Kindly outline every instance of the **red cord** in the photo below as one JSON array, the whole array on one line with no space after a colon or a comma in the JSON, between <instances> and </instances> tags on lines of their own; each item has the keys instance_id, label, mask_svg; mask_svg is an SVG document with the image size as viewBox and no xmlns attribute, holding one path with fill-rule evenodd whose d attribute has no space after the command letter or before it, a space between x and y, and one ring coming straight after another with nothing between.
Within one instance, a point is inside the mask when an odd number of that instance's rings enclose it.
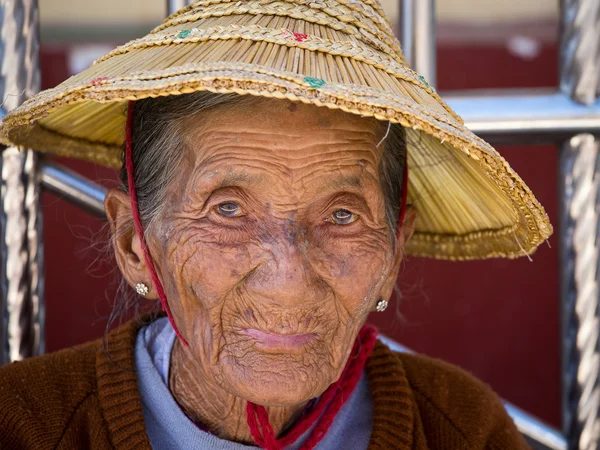
<instances>
[{"instance_id":1,"label":"red cord","mask_svg":"<svg viewBox=\"0 0 600 450\"><path fill-rule=\"evenodd\" d=\"M247 402L246 406L247 422L254 440L257 445L264 448L265 445L261 430L258 424L256 413L256 407L258 406L251 402Z\"/></svg>"},{"instance_id":2,"label":"red cord","mask_svg":"<svg viewBox=\"0 0 600 450\"><path fill-rule=\"evenodd\" d=\"M294 443L298 438L312 427L315 422L319 420L317 425L300 450L312 450L323 438L333 423L336 415L349 398L361 376L367 359L373 350L376 341L377 331L372 325L365 325L361 330L358 338L354 344L353 351L339 380L331 385L322 395L314 408L301 419L287 435L279 439L275 439L274 432L268 420L266 409L262 406L247 402L247 418L249 427L256 444L268 450L278 450Z\"/></svg>"},{"instance_id":3,"label":"red cord","mask_svg":"<svg viewBox=\"0 0 600 450\"><path fill-rule=\"evenodd\" d=\"M247 401L247 419L250 430L256 444L261 447L270 450L280 450L280 445L277 439L276 439L274 431L270 423L266 409L264 406L255 404Z\"/></svg>"},{"instance_id":4,"label":"red cord","mask_svg":"<svg viewBox=\"0 0 600 450\"><path fill-rule=\"evenodd\" d=\"M407 152L405 152L404 159L404 164L402 185L401 202L401 207L399 217L398 228L398 232L397 230L398 236L403 227L407 206L408 184L409 173L408 172L408 165Z\"/></svg>"},{"instance_id":5,"label":"red cord","mask_svg":"<svg viewBox=\"0 0 600 450\"><path fill-rule=\"evenodd\" d=\"M132 213L136 232L140 240L146 263L150 272L152 280L160 299L163 311L167 314L168 318L178 337L185 346L189 346L187 342L180 332L176 325L170 310L163 287L158 276L144 236L144 231L141 220L134 178L134 169L132 153L132 147L133 143L132 136L133 132L134 102L129 100L126 127L126 168Z\"/></svg>"}]
</instances>

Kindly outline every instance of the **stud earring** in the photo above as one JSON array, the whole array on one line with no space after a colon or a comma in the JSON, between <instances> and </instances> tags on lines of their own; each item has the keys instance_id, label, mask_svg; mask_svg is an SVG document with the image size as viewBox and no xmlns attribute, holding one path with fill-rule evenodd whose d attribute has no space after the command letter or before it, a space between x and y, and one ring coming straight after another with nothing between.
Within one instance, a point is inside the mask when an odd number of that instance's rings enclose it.
<instances>
[{"instance_id":1,"label":"stud earring","mask_svg":"<svg viewBox=\"0 0 600 450\"><path fill-rule=\"evenodd\" d=\"M383 298L379 300L376 305L376 311L379 312L383 312L387 309L389 302Z\"/></svg>"},{"instance_id":2,"label":"stud earring","mask_svg":"<svg viewBox=\"0 0 600 450\"><path fill-rule=\"evenodd\" d=\"M149 288L143 283L138 283L136 286L136 290L138 294L144 297L149 294Z\"/></svg>"}]
</instances>

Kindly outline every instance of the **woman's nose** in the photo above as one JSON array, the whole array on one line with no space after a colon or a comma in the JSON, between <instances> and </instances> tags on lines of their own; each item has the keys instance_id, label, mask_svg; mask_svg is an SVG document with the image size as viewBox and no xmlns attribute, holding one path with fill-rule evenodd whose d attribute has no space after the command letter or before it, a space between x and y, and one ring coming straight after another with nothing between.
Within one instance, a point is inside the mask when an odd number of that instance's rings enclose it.
<instances>
[{"instance_id":1,"label":"woman's nose","mask_svg":"<svg viewBox=\"0 0 600 450\"><path fill-rule=\"evenodd\" d=\"M288 230L276 237L271 235L269 242L263 242L261 246L264 253L264 258L247 279L247 287L251 295L255 295L267 301L291 307L316 301L319 293L322 289L322 283L311 266L310 257L310 244L305 237L305 233L298 233Z\"/></svg>"}]
</instances>

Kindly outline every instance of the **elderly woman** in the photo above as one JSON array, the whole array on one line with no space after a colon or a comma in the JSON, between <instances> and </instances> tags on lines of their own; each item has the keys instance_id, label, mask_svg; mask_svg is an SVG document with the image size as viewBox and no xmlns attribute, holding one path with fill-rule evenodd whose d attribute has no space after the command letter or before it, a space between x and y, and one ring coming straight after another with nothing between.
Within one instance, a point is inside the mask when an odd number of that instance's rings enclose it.
<instances>
[{"instance_id":1,"label":"elderly woman","mask_svg":"<svg viewBox=\"0 0 600 450\"><path fill-rule=\"evenodd\" d=\"M405 254L460 260L528 255L552 233L545 212L522 181L490 146L470 133L424 79L409 69L377 1L213 1L200 1L172 16L149 35L118 48L83 73L35 97L5 118L1 131L5 142L116 166L122 164L123 188L110 190L104 203L111 227L116 261L125 280L142 298L160 300L163 311L131 322L98 341L0 369L0 444L1 448L240 449L256 446L268 449L512 449L528 448L494 392L459 369L425 357L395 353L376 339L376 331L365 323L370 311L385 312Z\"/></svg>"}]
</instances>

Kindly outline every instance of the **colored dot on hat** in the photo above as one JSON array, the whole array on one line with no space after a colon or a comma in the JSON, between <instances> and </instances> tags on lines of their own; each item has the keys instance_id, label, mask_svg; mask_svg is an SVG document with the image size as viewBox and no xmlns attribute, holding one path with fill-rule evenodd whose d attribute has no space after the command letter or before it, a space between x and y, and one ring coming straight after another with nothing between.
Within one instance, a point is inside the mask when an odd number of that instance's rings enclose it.
<instances>
[{"instance_id":1,"label":"colored dot on hat","mask_svg":"<svg viewBox=\"0 0 600 450\"><path fill-rule=\"evenodd\" d=\"M428 89L433 90L433 89L422 75L418 75L419 79L425 84Z\"/></svg>"},{"instance_id":2,"label":"colored dot on hat","mask_svg":"<svg viewBox=\"0 0 600 450\"><path fill-rule=\"evenodd\" d=\"M306 76L304 79L305 82L308 83L311 88L319 88L326 84L326 83L323 79L311 77Z\"/></svg>"},{"instance_id":3,"label":"colored dot on hat","mask_svg":"<svg viewBox=\"0 0 600 450\"><path fill-rule=\"evenodd\" d=\"M297 33L293 33L293 35L295 39L297 42L301 42L305 41L308 37L308 35L307 34Z\"/></svg>"},{"instance_id":4,"label":"colored dot on hat","mask_svg":"<svg viewBox=\"0 0 600 450\"><path fill-rule=\"evenodd\" d=\"M104 82L109 80L109 78L107 77L100 77L93 79L90 83L94 86L96 86Z\"/></svg>"}]
</instances>

